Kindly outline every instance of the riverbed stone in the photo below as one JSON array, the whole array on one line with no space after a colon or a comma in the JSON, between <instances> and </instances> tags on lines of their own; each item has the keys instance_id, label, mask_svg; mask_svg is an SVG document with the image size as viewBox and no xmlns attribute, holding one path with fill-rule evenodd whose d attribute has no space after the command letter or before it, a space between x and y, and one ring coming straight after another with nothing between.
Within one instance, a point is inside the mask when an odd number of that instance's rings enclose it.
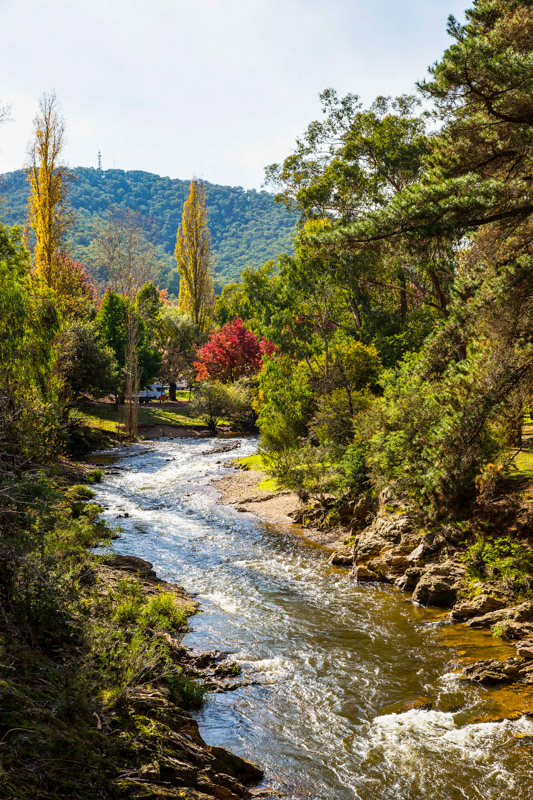
<instances>
[{"instance_id":1,"label":"riverbed stone","mask_svg":"<svg viewBox=\"0 0 533 800\"><path fill-rule=\"evenodd\" d=\"M333 565L339 566L348 567L352 566L353 562L353 549L354 548L350 547L345 549L333 552L329 559L329 563Z\"/></svg>"},{"instance_id":2,"label":"riverbed stone","mask_svg":"<svg viewBox=\"0 0 533 800\"><path fill-rule=\"evenodd\" d=\"M497 624L502 623L506 623L506 637L516 639L522 639L533 636L533 601L528 600L523 602L516 606L505 608L474 617L470 619L466 622L467 627L478 628L490 628Z\"/></svg>"},{"instance_id":3,"label":"riverbed stone","mask_svg":"<svg viewBox=\"0 0 533 800\"><path fill-rule=\"evenodd\" d=\"M533 663L526 659L518 657L510 657L504 660L488 659L480 660L466 667L463 671L463 676L482 685L494 685L500 683L522 683L529 684L533 683Z\"/></svg>"},{"instance_id":4,"label":"riverbed stone","mask_svg":"<svg viewBox=\"0 0 533 800\"><path fill-rule=\"evenodd\" d=\"M497 610L481 615L473 617L466 622L467 627L478 628L488 628L496 624L510 619L510 609L503 609Z\"/></svg>"},{"instance_id":5,"label":"riverbed stone","mask_svg":"<svg viewBox=\"0 0 533 800\"><path fill-rule=\"evenodd\" d=\"M464 567L451 560L438 564L433 564L428 567L421 576L413 592L412 601L421 605L435 606L444 608L452 606L456 600L458 591L461 586L464 575Z\"/></svg>"},{"instance_id":6,"label":"riverbed stone","mask_svg":"<svg viewBox=\"0 0 533 800\"><path fill-rule=\"evenodd\" d=\"M380 714L402 714L414 710L431 710L433 706L433 702L427 697L420 696L413 699L403 700L381 709Z\"/></svg>"},{"instance_id":7,"label":"riverbed stone","mask_svg":"<svg viewBox=\"0 0 533 800\"><path fill-rule=\"evenodd\" d=\"M370 582L379 581L380 577L373 572L364 565L358 565L354 567L354 568L350 576L353 579L357 582Z\"/></svg>"},{"instance_id":8,"label":"riverbed stone","mask_svg":"<svg viewBox=\"0 0 533 800\"><path fill-rule=\"evenodd\" d=\"M463 621L502 609L505 605L504 601L488 594L481 594L473 598L464 599L455 604L451 612L451 618L455 621Z\"/></svg>"},{"instance_id":9,"label":"riverbed stone","mask_svg":"<svg viewBox=\"0 0 533 800\"><path fill-rule=\"evenodd\" d=\"M237 755L230 752L223 747L213 746L209 749L215 760L214 765L215 769L237 779L243 783L251 783L261 781L265 773L261 768L249 761Z\"/></svg>"},{"instance_id":10,"label":"riverbed stone","mask_svg":"<svg viewBox=\"0 0 533 800\"><path fill-rule=\"evenodd\" d=\"M394 580L394 585L399 589L403 591L411 591L416 587L423 570L421 567L408 567L402 575Z\"/></svg>"},{"instance_id":11,"label":"riverbed stone","mask_svg":"<svg viewBox=\"0 0 533 800\"><path fill-rule=\"evenodd\" d=\"M533 640L520 640L516 645L517 651L517 655L523 658L529 659L533 659Z\"/></svg>"}]
</instances>

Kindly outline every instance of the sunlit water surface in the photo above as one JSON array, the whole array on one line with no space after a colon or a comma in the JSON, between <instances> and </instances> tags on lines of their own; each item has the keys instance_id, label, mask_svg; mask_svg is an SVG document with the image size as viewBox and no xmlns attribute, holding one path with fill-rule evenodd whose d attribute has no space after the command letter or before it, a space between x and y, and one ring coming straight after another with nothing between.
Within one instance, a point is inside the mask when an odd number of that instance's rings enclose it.
<instances>
[{"instance_id":1,"label":"sunlit water surface","mask_svg":"<svg viewBox=\"0 0 533 800\"><path fill-rule=\"evenodd\" d=\"M284 528L266 524L253 516L219 504L213 481L227 474L230 460L256 452L256 440L244 438L226 441L188 439L142 443L116 451L117 460L96 493L108 521L121 524L122 532L113 549L151 561L160 577L180 584L200 599L203 612L194 617L185 643L194 648L227 650L242 666L247 685L232 693L212 695L198 716L201 732L209 744L223 745L264 766L269 782L288 798L322 800L457 800L461 798L491 800L533 798L533 722L525 716L501 721L503 707L527 705L528 698L505 691L487 691L459 680L457 659L497 654L502 648L485 633L471 633L447 624L442 614L412 606L407 596L386 587L354 584L343 570L327 565L327 552L306 540L295 526ZM391 705L424 696L433 702L432 710L412 710L401 714L391 713ZM238 446L233 451L222 451L229 443Z\"/></svg>"}]
</instances>

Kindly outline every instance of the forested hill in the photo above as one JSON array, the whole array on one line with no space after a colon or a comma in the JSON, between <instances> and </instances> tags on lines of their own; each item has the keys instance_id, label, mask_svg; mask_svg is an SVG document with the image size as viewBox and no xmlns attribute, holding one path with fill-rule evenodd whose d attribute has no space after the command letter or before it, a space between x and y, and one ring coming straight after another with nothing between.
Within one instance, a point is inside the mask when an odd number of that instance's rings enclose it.
<instances>
[{"instance_id":1,"label":"forested hill","mask_svg":"<svg viewBox=\"0 0 533 800\"><path fill-rule=\"evenodd\" d=\"M80 167L73 170L75 178L71 186L70 201L76 213L76 224L69 243L71 254L90 267L92 259L90 246L94 233L94 221L113 204L138 211L153 218L158 229L163 252L161 270L164 281L172 291L178 285L171 272L175 266L173 255L178 226L189 187L189 181L167 178L143 171L101 170ZM276 205L272 195L266 192L206 183L206 197L213 248L215 274L218 284L236 280L246 266L259 267L282 252L291 251L295 220L282 206ZM28 186L22 170L4 174L0 184L0 220L6 224L21 224L25 221Z\"/></svg>"}]
</instances>

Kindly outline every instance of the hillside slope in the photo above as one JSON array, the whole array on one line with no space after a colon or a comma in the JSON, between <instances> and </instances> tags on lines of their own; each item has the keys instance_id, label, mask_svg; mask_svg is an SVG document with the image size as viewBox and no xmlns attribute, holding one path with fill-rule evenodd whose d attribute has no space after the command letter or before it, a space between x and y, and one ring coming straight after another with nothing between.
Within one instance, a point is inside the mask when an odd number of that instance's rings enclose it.
<instances>
[{"instance_id":1,"label":"hillside slope","mask_svg":"<svg viewBox=\"0 0 533 800\"><path fill-rule=\"evenodd\" d=\"M161 256L160 273L161 282L173 292L177 287L173 254L177 229L180 222L184 202L188 193L189 181L167 178L143 171L101 170L90 168L76 168L70 194L70 201L76 215L76 224L69 241L70 253L90 268L94 260L90 246L94 233L95 221L112 205L134 209L153 218L160 233ZM206 196L210 229L212 233L215 276L218 284L235 281L246 266L257 268L280 253L291 251L295 220L283 207L276 205L272 195L266 192L206 183ZM22 169L2 176L0 187L0 221L9 225L25 223L28 188Z\"/></svg>"}]
</instances>

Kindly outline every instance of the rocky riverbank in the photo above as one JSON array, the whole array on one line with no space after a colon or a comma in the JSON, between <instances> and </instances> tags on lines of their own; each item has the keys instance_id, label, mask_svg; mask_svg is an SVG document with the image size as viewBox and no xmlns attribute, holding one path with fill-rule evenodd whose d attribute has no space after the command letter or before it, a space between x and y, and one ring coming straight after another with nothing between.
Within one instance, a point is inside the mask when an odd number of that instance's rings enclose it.
<instances>
[{"instance_id":1,"label":"rocky riverbank","mask_svg":"<svg viewBox=\"0 0 533 800\"><path fill-rule=\"evenodd\" d=\"M479 661L469 665L462 671L465 677L485 685L500 683L533 684L533 599L520 600L500 581L477 581L468 576L465 564L465 527L452 522L426 528L424 518L397 501L387 492L383 492L377 501L364 500L355 505L350 532L354 543L332 556L333 563L343 563L350 567L350 577L359 582L379 581L389 583L410 594L413 603L450 610L450 621L471 628L488 629L495 635L516 644L517 656L498 661L492 659ZM515 526L518 521L525 530L530 530L530 509L520 509L514 520Z\"/></svg>"},{"instance_id":2,"label":"rocky riverbank","mask_svg":"<svg viewBox=\"0 0 533 800\"><path fill-rule=\"evenodd\" d=\"M450 521L429 527L423 514L402 503L386 490L377 498L365 497L341 509L337 527L324 530L317 525L324 516L324 509L304 507L295 495L288 492L263 491L258 487L268 476L259 470L239 471L217 483L217 487L222 493L221 502L234 504L239 510L253 512L267 521L299 524L297 530L331 550L330 563L349 569L349 577L357 582L378 582L390 584L409 594L413 603L449 610L449 621L470 628L484 629L516 645L516 656L501 660L489 659L477 661L464 667L463 676L484 685L504 684L533 685L533 599L519 599L499 581L473 581L467 574L465 563L465 526ZM501 515L504 525L518 537L527 537L533 529L533 510L529 502L507 505ZM477 523L488 524L482 517Z\"/></svg>"},{"instance_id":3,"label":"rocky riverbank","mask_svg":"<svg viewBox=\"0 0 533 800\"><path fill-rule=\"evenodd\" d=\"M110 713L98 715L98 729L107 737L121 738L128 743L127 750L138 752L136 763L122 764L113 783L118 795L133 798L187 798L191 800L242 800L253 797L272 797L272 793L265 787L259 789L249 788L248 784L256 784L263 779L263 771L257 766L222 748L208 746L199 734L198 726L191 713L166 690L148 685L139 685L131 690L121 708ZM179 640L167 633L163 635L174 665L182 669L188 678L201 680L205 687L213 691L231 691L239 686L238 669L222 652L190 652ZM154 572L150 563L132 556L113 555L106 558L99 568L99 585L104 593L112 589L127 575L134 577L144 595L152 596L162 591L173 593L181 603L195 611L197 605L183 590L159 579Z\"/></svg>"}]
</instances>

